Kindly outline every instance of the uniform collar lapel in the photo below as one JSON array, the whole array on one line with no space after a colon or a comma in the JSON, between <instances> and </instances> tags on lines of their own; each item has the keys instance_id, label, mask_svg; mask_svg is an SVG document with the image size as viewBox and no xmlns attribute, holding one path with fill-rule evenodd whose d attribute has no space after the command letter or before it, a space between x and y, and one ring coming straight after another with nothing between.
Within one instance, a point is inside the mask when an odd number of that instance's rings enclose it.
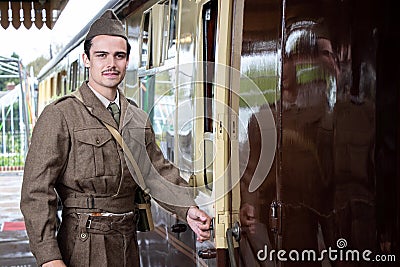
<instances>
[{"instance_id":1,"label":"uniform collar lapel","mask_svg":"<svg viewBox=\"0 0 400 267\"><path fill-rule=\"evenodd\" d=\"M129 102L124 95L120 92L120 96L121 112L121 117L122 119L120 123L121 129L123 129L126 124L132 119L133 115L133 113L131 112L129 112L129 107L130 103Z\"/></svg>"},{"instance_id":2,"label":"uniform collar lapel","mask_svg":"<svg viewBox=\"0 0 400 267\"><path fill-rule=\"evenodd\" d=\"M92 115L96 117L100 120L112 126L117 129L118 129L118 127L110 112L107 110L101 102L90 89L85 81L79 89L79 91L82 97L84 105L86 106Z\"/></svg>"}]
</instances>

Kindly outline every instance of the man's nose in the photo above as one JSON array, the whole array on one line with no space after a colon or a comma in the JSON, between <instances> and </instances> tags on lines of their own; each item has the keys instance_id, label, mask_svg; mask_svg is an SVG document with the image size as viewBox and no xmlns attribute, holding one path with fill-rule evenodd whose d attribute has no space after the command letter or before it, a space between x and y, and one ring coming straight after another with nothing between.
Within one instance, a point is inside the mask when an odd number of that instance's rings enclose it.
<instances>
[{"instance_id":1,"label":"man's nose","mask_svg":"<svg viewBox=\"0 0 400 267\"><path fill-rule=\"evenodd\" d=\"M111 67L115 67L115 58L111 56L109 56L107 60L107 64L109 68L110 67L111 69Z\"/></svg>"}]
</instances>

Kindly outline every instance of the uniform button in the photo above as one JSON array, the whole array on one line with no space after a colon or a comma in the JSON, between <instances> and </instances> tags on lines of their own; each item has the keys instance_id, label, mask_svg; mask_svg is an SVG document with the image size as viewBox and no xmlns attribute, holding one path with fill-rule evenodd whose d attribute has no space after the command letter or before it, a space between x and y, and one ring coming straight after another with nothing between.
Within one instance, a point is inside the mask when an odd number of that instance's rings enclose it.
<instances>
[{"instance_id":1,"label":"uniform button","mask_svg":"<svg viewBox=\"0 0 400 267\"><path fill-rule=\"evenodd\" d=\"M100 140L98 139L96 139L96 143L99 144L100 144Z\"/></svg>"},{"instance_id":2,"label":"uniform button","mask_svg":"<svg viewBox=\"0 0 400 267\"><path fill-rule=\"evenodd\" d=\"M81 233L80 236L83 240L84 239L87 237L87 234L85 233Z\"/></svg>"}]
</instances>

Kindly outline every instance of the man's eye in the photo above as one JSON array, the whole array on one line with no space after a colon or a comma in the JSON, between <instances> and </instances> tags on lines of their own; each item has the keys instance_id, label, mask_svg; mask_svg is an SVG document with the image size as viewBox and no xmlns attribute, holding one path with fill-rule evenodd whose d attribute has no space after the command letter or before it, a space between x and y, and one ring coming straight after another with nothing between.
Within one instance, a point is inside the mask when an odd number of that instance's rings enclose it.
<instances>
[{"instance_id":1,"label":"man's eye","mask_svg":"<svg viewBox=\"0 0 400 267\"><path fill-rule=\"evenodd\" d=\"M327 57L332 55L333 57L333 53L327 50L323 50L320 52L323 56L327 56Z\"/></svg>"},{"instance_id":2,"label":"man's eye","mask_svg":"<svg viewBox=\"0 0 400 267\"><path fill-rule=\"evenodd\" d=\"M118 54L115 56L119 59L124 59L126 57L125 54Z\"/></svg>"},{"instance_id":3,"label":"man's eye","mask_svg":"<svg viewBox=\"0 0 400 267\"><path fill-rule=\"evenodd\" d=\"M97 54L97 57L102 58L103 58L107 55L105 54Z\"/></svg>"}]
</instances>

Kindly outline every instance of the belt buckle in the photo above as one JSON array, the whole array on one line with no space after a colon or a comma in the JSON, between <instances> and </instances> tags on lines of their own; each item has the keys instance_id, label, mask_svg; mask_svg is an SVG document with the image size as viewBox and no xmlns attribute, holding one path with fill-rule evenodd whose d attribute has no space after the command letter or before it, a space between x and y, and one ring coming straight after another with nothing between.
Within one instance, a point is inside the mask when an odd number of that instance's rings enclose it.
<instances>
[{"instance_id":1,"label":"belt buckle","mask_svg":"<svg viewBox=\"0 0 400 267\"><path fill-rule=\"evenodd\" d=\"M100 212L91 212L89 215L93 217L96 217L104 215Z\"/></svg>"},{"instance_id":2,"label":"belt buckle","mask_svg":"<svg viewBox=\"0 0 400 267\"><path fill-rule=\"evenodd\" d=\"M91 227L92 220L90 219L88 219L86 227L88 229L92 228Z\"/></svg>"}]
</instances>

